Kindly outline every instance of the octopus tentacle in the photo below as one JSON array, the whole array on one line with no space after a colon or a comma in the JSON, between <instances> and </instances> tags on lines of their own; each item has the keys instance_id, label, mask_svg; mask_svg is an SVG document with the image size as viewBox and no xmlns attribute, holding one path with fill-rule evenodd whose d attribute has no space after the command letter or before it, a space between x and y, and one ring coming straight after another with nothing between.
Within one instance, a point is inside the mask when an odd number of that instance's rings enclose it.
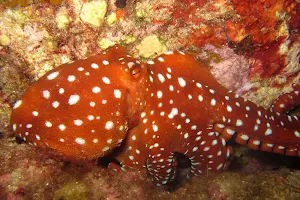
<instances>
[{"instance_id":1,"label":"octopus tentacle","mask_svg":"<svg viewBox=\"0 0 300 200\"><path fill-rule=\"evenodd\" d=\"M227 146L226 142L219 133L209 127L210 128L202 131L198 131L192 139L191 137L191 142L188 150L184 154L190 159L191 163L191 168L190 173L186 176L190 177L194 174L196 176L206 174L209 172L215 172L223 169L226 165L231 154L230 147ZM206 139L204 141L202 137Z\"/></svg>"},{"instance_id":2,"label":"octopus tentacle","mask_svg":"<svg viewBox=\"0 0 300 200\"><path fill-rule=\"evenodd\" d=\"M120 153L115 157L119 162L122 168L126 169L131 168L136 168L141 169L146 168L146 161L147 157L149 154L149 150L146 146L147 142L143 141L142 137L137 138L137 136L139 136L142 131L141 127L137 126L130 130L127 135L121 147L121 153Z\"/></svg>"},{"instance_id":3,"label":"octopus tentacle","mask_svg":"<svg viewBox=\"0 0 300 200\"><path fill-rule=\"evenodd\" d=\"M285 94L280 95L273 103L271 106L271 107L274 111L282 113L287 112L292 109L298 105L299 105L300 99L300 85L293 85L293 91L290 92Z\"/></svg>"},{"instance_id":4,"label":"octopus tentacle","mask_svg":"<svg viewBox=\"0 0 300 200\"><path fill-rule=\"evenodd\" d=\"M230 92L222 98L222 95L216 96L214 98L216 102L220 102L218 109L223 113L222 120L223 121L214 126L218 129L222 129L223 127L221 123L226 124L225 130L221 131L225 139L228 140L234 136L236 142L243 145L247 145L253 149L260 149L269 151L270 150L261 144L266 143L267 147L274 145L272 152L291 155L295 150L295 141L300 144L300 137L299 133L300 125L298 117L294 116L291 116L268 110L258 106L251 102L247 101L241 97Z\"/></svg>"},{"instance_id":5,"label":"octopus tentacle","mask_svg":"<svg viewBox=\"0 0 300 200\"><path fill-rule=\"evenodd\" d=\"M151 176L153 181L157 186L161 186L161 184L166 184L174 180L176 174L176 170L177 162L173 152L164 152L162 153L159 149L154 147L151 151L149 155L146 163L146 167L148 171L148 172Z\"/></svg>"}]
</instances>

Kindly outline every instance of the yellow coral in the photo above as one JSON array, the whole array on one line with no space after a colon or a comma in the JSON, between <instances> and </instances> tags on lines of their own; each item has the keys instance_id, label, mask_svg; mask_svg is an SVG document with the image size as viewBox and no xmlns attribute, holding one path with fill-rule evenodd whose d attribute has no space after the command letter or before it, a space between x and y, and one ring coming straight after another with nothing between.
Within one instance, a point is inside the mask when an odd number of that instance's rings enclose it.
<instances>
[{"instance_id":1,"label":"yellow coral","mask_svg":"<svg viewBox=\"0 0 300 200\"><path fill-rule=\"evenodd\" d=\"M11 39L10 41L10 37L4 34L0 35L0 45L5 46L6 46L10 45Z\"/></svg>"},{"instance_id":2,"label":"yellow coral","mask_svg":"<svg viewBox=\"0 0 300 200\"><path fill-rule=\"evenodd\" d=\"M277 33L277 37L284 36L289 36L289 28L287 23L285 22L287 21L283 21L280 25Z\"/></svg>"},{"instance_id":3,"label":"yellow coral","mask_svg":"<svg viewBox=\"0 0 300 200\"><path fill-rule=\"evenodd\" d=\"M103 50L104 50L111 46L115 45L115 42L110 40L106 38L99 38L97 42L97 45Z\"/></svg>"},{"instance_id":4,"label":"yellow coral","mask_svg":"<svg viewBox=\"0 0 300 200\"><path fill-rule=\"evenodd\" d=\"M290 41L289 40L285 40L284 42L280 44L279 49L279 53L282 55L284 55L288 52L289 48Z\"/></svg>"},{"instance_id":5,"label":"yellow coral","mask_svg":"<svg viewBox=\"0 0 300 200\"><path fill-rule=\"evenodd\" d=\"M148 18L153 16L153 13L152 4L147 1L143 1L145 2L137 2L137 4L135 10L135 16L139 18Z\"/></svg>"},{"instance_id":6,"label":"yellow coral","mask_svg":"<svg viewBox=\"0 0 300 200\"><path fill-rule=\"evenodd\" d=\"M67 25L71 22L72 18L69 16L68 11L67 9L63 7L64 8L62 8L57 12L56 16L55 20L56 18L56 23L58 28L60 29L64 29L66 26Z\"/></svg>"},{"instance_id":7,"label":"yellow coral","mask_svg":"<svg viewBox=\"0 0 300 200\"><path fill-rule=\"evenodd\" d=\"M107 18L107 24L111 25L112 24L116 22L117 20L117 15L114 11L113 13L109 14Z\"/></svg>"},{"instance_id":8,"label":"yellow coral","mask_svg":"<svg viewBox=\"0 0 300 200\"><path fill-rule=\"evenodd\" d=\"M103 0L100 0L96 1L86 2L83 6L80 15L80 17L82 21L91 25L95 27L99 27L102 23L107 10L107 5L106 1Z\"/></svg>"},{"instance_id":9,"label":"yellow coral","mask_svg":"<svg viewBox=\"0 0 300 200\"><path fill-rule=\"evenodd\" d=\"M145 58L149 58L154 56L159 55L167 51L166 45L162 43L156 35L150 35L143 39L140 44L136 46L136 50L137 49L140 56Z\"/></svg>"},{"instance_id":10,"label":"yellow coral","mask_svg":"<svg viewBox=\"0 0 300 200\"><path fill-rule=\"evenodd\" d=\"M134 14L135 18L138 22L152 22L155 15L154 16L154 11L152 7L152 4L147 1L141 1L143 2L138 2L135 8Z\"/></svg>"},{"instance_id":11,"label":"yellow coral","mask_svg":"<svg viewBox=\"0 0 300 200\"><path fill-rule=\"evenodd\" d=\"M126 43L124 44L129 44L135 41L136 39L136 37L134 36L128 36L121 38L121 42Z\"/></svg>"}]
</instances>

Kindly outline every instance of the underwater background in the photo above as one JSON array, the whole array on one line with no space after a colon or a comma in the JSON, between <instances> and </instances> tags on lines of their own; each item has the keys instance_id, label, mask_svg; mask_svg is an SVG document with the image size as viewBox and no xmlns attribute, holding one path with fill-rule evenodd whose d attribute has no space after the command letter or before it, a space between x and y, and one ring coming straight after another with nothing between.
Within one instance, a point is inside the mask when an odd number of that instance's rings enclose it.
<instances>
[{"instance_id":1,"label":"underwater background","mask_svg":"<svg viewBox=\"0 0 300 200\"><path fill-rule=\"evenodd\" d=\"M53 199L59 200L108 199L166 199L170 200L183 199L203 200L210 199L218 200L255 199L300 199L300 165L299 158L289 157L251 150L238 145L234 146L234 154L228 170L217 174L195 177L189 180L184 177L189 167L183 163L176 182L169 187L155 187L146 172L130 170L126 172L108 170L104 159L87 162L71 162L29 145L20 138L13 137L9 124L12 106L30 85L49 71L62 64L95 55L116 44L121 44L134 57L144 61L150 60L169 50L178 50L192 54L198 61L204 63L214 76L222 85L258 105L268 108L279 95L293 91L293 85L299 84L300 59L300 2L296 0L172 0L48 0L0 0L0 200L44 200ZM300 115L299 109L294 109L291 114Z\"/></svg>"}]
</instances>

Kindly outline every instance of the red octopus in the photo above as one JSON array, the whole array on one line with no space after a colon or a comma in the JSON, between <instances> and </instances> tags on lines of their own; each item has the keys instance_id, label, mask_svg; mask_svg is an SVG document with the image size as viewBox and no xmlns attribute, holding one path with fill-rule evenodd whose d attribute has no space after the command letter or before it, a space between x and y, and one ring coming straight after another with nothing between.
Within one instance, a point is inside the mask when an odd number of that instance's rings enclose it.
<instances>
[{"instance_id":1,"label":"red octopus","mask_svg":"<svg viewBox=\"0 0 300 200\"><path fill-rule=\"evenodd\" d=\"M11 125L14 133L29 143L42 148L50 149L68 158L79 160L91 160L108 154L122 144L123 148L116 157L124 169L129 168L146 169L158 186L169 183L174 179L176 171L176 158L175 153L182 153L190 159L191 165L189 176L206 174L208 171L215 172L225 169L229 163L228 159L232 153L232 148L228 142L231 139L252 149L283 154L290 156L300 156L300 125L298 117L283 114L262 108L224 88L214 79L209 70L191 56L181 52L168 52L146 63L142 63L126 54L125 50L118 45L99 55L60 66L48 73L28 88L23 97L15 103L11 118ZM294 98L299 98L299 92L295 92Z\"/></svg>"}]
</instances>

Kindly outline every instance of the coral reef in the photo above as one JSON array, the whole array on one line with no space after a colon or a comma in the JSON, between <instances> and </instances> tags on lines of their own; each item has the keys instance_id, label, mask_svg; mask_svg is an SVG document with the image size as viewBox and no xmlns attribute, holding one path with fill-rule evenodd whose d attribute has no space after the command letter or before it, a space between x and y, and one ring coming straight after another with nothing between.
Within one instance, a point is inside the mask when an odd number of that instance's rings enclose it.
<instances>
[{"instance_id":1,"label":"coral reef","mask_svg":"<svg viewBox=\"0 0 300 200\"><path fill-rule=\"evenodd\" d=\"M84 1L80 0L60 1L62 0L38 1L9 0L0 2L0 139L0 199L71 199L76 195L82 199L169 199L249 199L299 199L299 171L290 169L294 168L299 169L298 160L294 159L274 157L268 165L261 161L271 156L267 154L260 158L260 152L254 156L248 151L237 149L234 157L241 162L233 162L231 172L225 172L216 176L200 177L189 180L180 180L179 186L170 192L154 187L146 175L141 172L118 173L104 169L94 163L87 163L74 165L25 144L10 136L9 118L12 105L22 94L29 85L50 70L64 63L94 55L115 44L123 44L132 55L146 59L167 50L179 49L188 51L208 66L217 78L224 86L241 94L248 99L267 108L280 94L292 91L292 84L299 84L300 24L300 2L295 0L242 1L234 0L163 0L127 1L122 7L113 0ZM84 11L83 5L98 4L101 9L94 12ZM149 45L146 41L150 36L159 48L146 51ZM278 168L283 165L291 168L270 171L265 170ZM94 13L98 18L92 18ZM274 164L274 159L279 161Z\"/></svg>"},{"instance_id":2,"label":"coral reef","mask_svg":"<svg viewBox=\"0 0 300 200\"><path fill-rule=\"evenodd\" d=\"M267 171L262 171L255 166L250 170L233 169L232 172L225 172L218 175L211 175L207 177L200 177L189 180L185 180L176 190L168 191L153 185L150 179L142 172L133 171L121 172L116 172L105 169L95 163L87 163L74 165L46 154L25 144L19 144L15 141L9 138L2 138L0 142L0 199L29 199L33 200L48 199L87 199L91 200L102 199L154 199L158 198L163 200L192 199L204 200L211 199L245 199L249 198L274 199L299 199L299 172L286 169ZM279 166L280 163L287 162L286 158L282 158L278 160L278 156L274 156L273 162L278 163L274 166ZM251 162L265 162L263 157L259 158L252 155ZM239 158L241 161L242 157L240 154Z\"/></svg>"}]
</instances>

